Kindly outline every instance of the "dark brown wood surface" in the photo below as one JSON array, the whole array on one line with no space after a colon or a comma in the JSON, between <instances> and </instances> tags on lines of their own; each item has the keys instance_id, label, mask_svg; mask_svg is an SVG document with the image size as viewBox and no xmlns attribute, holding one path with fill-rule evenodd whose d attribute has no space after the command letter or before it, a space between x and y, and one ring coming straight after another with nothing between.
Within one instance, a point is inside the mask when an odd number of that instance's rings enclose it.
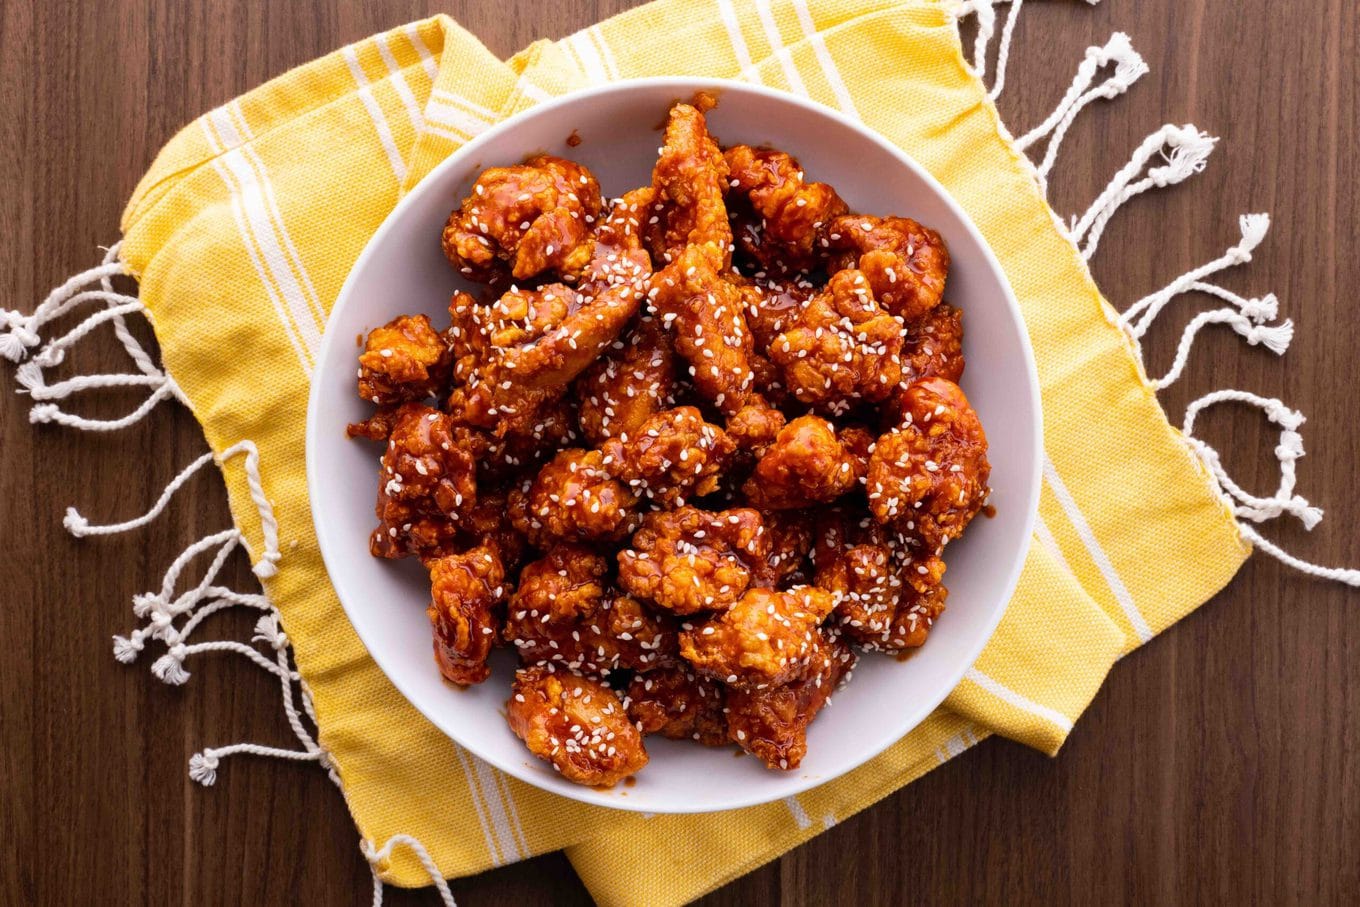
<instances>
[{"instance_id":1,"label":"dark brown wood surface","mask_svg":"<svg viewBox=\"0 0 1360 907\"><path fill-rule=\"evenodd\" d=\"M1258 555L1212 603L1118 665L1056 761L1007 741L992 741L709 898L712 904L959 902L1355 902L1360 893L1360 594L1306 578ZM207 792L185 777L186 758L200 746L241 740L288 741L271 678L230 656L198 660L190 685L172 689L110 658L110 634L131 629L130 595L151 587L185 543L228 525L224 492L209 474L144 533L77 542L59 524L68 503L101 521L138 514L204 443L188 412L166 405L133 429L98 437L31 425L7 367L0 388L0 903L358 904L368 898L368 872L341 797L315 765L232 761ZM1219 328L1204 332L1182 382L1162 396L1175 422L1192 396L1227 385L1284 397L1309 415L1300 489L1330 514L1312 537L1293 526L1267 530L1302 555L1360 566L1357 292L1360 288L1360 16L1351 0L1109 0L1100 7L1059 1L1028 4L1017 33L1002 111L1018 133L1038 121L1062 94L1085 47L1127 30L1154 70L1121 101L1092 108L1073 128L1054 180L1054 207L1067 214L1087 204L1140 139L1164 122L1193 122L1224 138L1205 173L1185 186L1137 199L1113 221L1093 267L1118 308L1235 242L1239 212L1272 211L1276 226L1253 263L1224 282L1255 294L1273 288L1299 329L1283 361ZM120 208L161 144L198 113L334 47L432 12L420 2L106 0L0 3L0 307L30 310L52 285L95 262L96 245L116 239ZM503 55L540 36L558 37L629 5L626 0L468 1L440 5ZM454 884L460 905L575 903L589 899L562 856L552 855ZM1204 429L1248 488L1274 487L1273 436L1248 412L1211 412ZM1146 345L1153 372L1168 366L1181 329L1201 301L1178 301ZM121 365L114 339L103 335L75 356L85 372ZM126 412L129 397L85 405L96 416ZM227 584L248 589L252 580L244 560L230 564ZM426 891L389 893L390 904L434 903Z\"/></svg>"}]
</instances>

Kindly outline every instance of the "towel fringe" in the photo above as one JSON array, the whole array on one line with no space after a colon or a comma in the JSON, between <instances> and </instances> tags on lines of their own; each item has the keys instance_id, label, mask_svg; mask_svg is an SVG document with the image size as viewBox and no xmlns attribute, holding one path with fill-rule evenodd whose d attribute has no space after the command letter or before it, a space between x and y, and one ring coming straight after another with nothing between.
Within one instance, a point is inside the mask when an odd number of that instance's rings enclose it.
<instances>
[{"instance_id":1,"label":"towel fringe","mask_svg":"<svg viewBox=\"0 0 1360 907\"><path fill-rule=\"evenodd\" d=\"M118 258L121 242L107 248L101 264L76 275L52 291L30 316L11 310L0 310L0 356L15 363L20 392L29 394L35 402L29 413L30 423L55 423L79 430L101 432L120 430L141 420L164 399L175 398L188 405L177 385L151 358L129 330L125 316L133 314L149 315L139 298L114 291L112 278L129 272ZM49 385L45 382L45 371L62 364L68 351L101 325L108 323L139 373L78 376ZM119 419L95 420L70 413L51 401L63 400L81 392L112 387L147 387L150 393L136 409ZM94 311L70 331L44 342L41 331L60 318L91 302L103 302L105 307ZM30 351L40 348L30 359Z\"/></svg>"},{"instance_id":2,"label":"towel fringe","mask_svg":"<svg viewBox=\"0 0 1360 907\"><path fill-rule=\"evenodd\" d=\"M1272 295L1259 300L1244 300L1219 288L1205 289L1204 280L1212 275L1252 261L1252 252L1264 241L1272 222L1268 213L1243 214L1238 221L1242 237L1240 242L1226 250L1223 255L1178 277L1165 287L1144 297L1133 304L1121 315L1120 320L1135 337L1142 337L1152 322L1167 304L1179 295L1196 290L1209 292L1234 302L1244 315L1254 318L1263 314L1265 321L1275 317L1275 301Z\"/></svg>"},{"instance_id":3,"label":"towel fringe","mask_svg":"<svg viewBox=\"0 0 1360 907\"><path fill-rule=\"evenodd\" d=\"M52 291L31 315L0 309L0 356L15 363L19 388L36 402L30 411L30 422L53 422L83 431L108 432L135 425L163 400L173 398L189 405L175 381L158 365L127 328L126 315L150 316L139 298L114 291L111 279L130 272L118 258L120 242L107 248L101 264L76 275ZM280 614L265 593L245 593L215 584L232 552L248 546L244 533L234 527L206 536L186 546L165 571L159 589L132 598L133 614L142 622L126 635L113 636L113 657L124 665L134 663L152 640L163 643L166 649L150 666L151 675L171 686L184 685L192 676L185 663L190 657L210 653L232 653L245 658L278 679L285 718L301 749L242 742L201 749L188 759L188 777L204 786L214 785L222 760L240 754L319 763L344 793L332 756L316 739L317 720L311 696L292 661L291 643L282 628ZM62 524L75 537L115 535L143 528L162 514L180 489L212 461L221 468L239 457L260 524L263 548L251 569L261 581L276 576L280 554L277 516L263 486L258 447L247 438L217 454L206 452L176 474L146 513L120 522L94 525L74 507L67 507ZM64 362L66 352L105 323L110 325L136 370L128 373L81 375L48 384L44 372ZM114 420L92 420L64 411L53 403L85 391L123 387L147 388L150 393L130 414ZM373 870L375 903L381 904L382 888L379 867L399 844L413 849L448 905L454 905L452 895L422 843L410 835L395 835L377 852L367 839L360 845ZM192 641L193 633L212 615L241 606L261 611L249 643L231 639ZM90 303L104 304L65 334L44 339L43 331L58 319ZM201 581L177 594L181 575L199 556L212 553Z\"/></svg>"},{"instance_id":4,"label":"towel fringe","mask_svg":"<svg viewBox=\"0 0 1360 907\"><path fill-rule=\"evenodd\" d=\"M396 834L387 839L382 848L376 849L372 840L364 839L361 843L361 850L370 865L373 884L373 907L381 907L383 901L384 885L379 874L380 868L386 864L396 846L403 845L410 849L415 855L427 872L445 907L456 907L455 901L446 881L423 844L413 836L405 834Z\"/></svg>"},{"instance_id":5,"label":"towel fringe","mask_svg":"<svg viewBox=\"0 0 1360 907\"><path fill-rule=\"evenodd\" d=\"M1114 175L1105 189L1083 215L1073 221L1068 235L1088 262L1097 250L1099 241L1108 222L1128 200L1153 188L1161 188L1183 182L1204 169L1218 139L1189 124L1179 126L1168 123L1147 137L1135 151L1128 163ZM1151 167L1154 157L1160 157L1164 163Z\"/></svg>"},{"instance_id":6,"label":"towel fringe","mask_svg":"<svg viewBox=\"0 0 1360 907\"><path fill-rule=\"evenodd\" d=\"M1229 390L1213 392L1190 404L1183 433L1186 445L1205 465L1236 516L1241 536L1281 562L1314 576L1360 586L1360 570L1321 567L1292 556L1261 536L1251 524L1290 513L1311 530L1322 518L1322 511L1294 493L1296 460L1304 454L1297 428L1304 417L1279 401L1241 391ZM1294 337L1294 323L1289 319L1270 325L1279 315L1279 301L1273 293L1249 299L1208 281L1214 274L1248 262L1270 229L1268 214L1245 214L1238 220L1242 239L1217 258L1191 270L1133 304L1114 321L1130 338L1134 353L1147 374L1140 341L1152 323L1176 296L1200 292L1222 300L1226 306L1197 314L1183 330L1172 366L1161 378L1147 380L1154 392L1168 387L1182 376L1198 333L1209 324L1225 324L1249 343L1283 356ZM1063 227L1081 256L1089 263L1111 218L1131 198L1146 191L1183 182L1203 169L1218 140L1192 125L1165 125L1146 138L1085 212ZM1036 164L1030 161L1041 195L1048 196L1048 180L1067 132L1081 111L1099 99L1115 99L1151 70L1125 33L1115 32L1104 46L1089 46L1066 93L1046 119L1013 142L1022 156L1046 138L1045 156ZM1213 448L1193 436L1194 417L1205 406L1234 400L1262 408L1272 421L1284 427L1276 451L1281 470L1281 487L1268 499L1249 494L1230 478ZM997 15L993 7L1009 1L1012 5L1001 30L996 73L987 97L994 102L1003 91L1010 44L1024 0L960 0L951 7L956 17L977 16L972 69L981 81L985 75L988 46L996 32ZM1099 72L1113 64L1115 71L1100 84L1094 84Z\"/></svg>"},{"instance_id":7,"label":"towel fringe","mask_svg":"<svg viewBox=\"0 0 1360 907\"><path fill-rule=\"evenodd\" d=\"M989 98L994 101L1003 93L1011 43L1024 0L956 0L952 7L953 14L960 19L973 14L977 20L977 31L974 42L972 70L981 81L986 73L986 59L991 40L996 31L997 18L994 6L1010 4L1010 8L1002 28L997 54L997 67L993 85L989 92ZM1101 0L1084 0L1090 6L1098 5Z\"/></svg>"},{"instance_id":8,"label":"towel fringe","mask_svg":"<svg viewBox=\"0 0 1360 907\"><path fill-rule=\"evenodd\" d=\"M1250 523L1260 523L1286 515L1295 516L1310 532L1321 520L1324 512L1294 492L1296 481L1295 462L1305 454L1299 429L1306 420L1302 413L1289 407L1280 400L1234 389L1224 389L1207 394L1193 401L1187 408L1182 431L1187 443L1216 479L1220 488L1234 503L1233 508L1243 536L1270 556L1306 574L1360 587L1360 570L1324 567L1295 557L1263 537ZM1207 407L1226 402L1240 403L1260 409L1271 423L1280 426L1280 438L1274 452L1280 467L1280 483L1274 494L1263 498L1248 492L1232 479L1223 466L1217 451L1194 435L1194 422L1199 413Z\"/></svg>"},{"instance_id":9,"label":"towel fringe","mask_svg":"<svg viewBox=\"0 0 1360 907\"><path fill-rule=\"evenodd\" d=\"M1198 314L1184 329L1172 367L1163 377L1152 381L1152 386L1158 390L1164 389L1177 381L1183 372L1196 337L1201 328L1209 324L1226 324L1253 346L1260 344L1276 355L1283 355L1292 340L1294 330L1293 321L1288 319L1276 325L1262 325L1233 308L1225 308Z\"/></svg>"},{"instance_id":10,"label":"towel fringe","mask_svg":"<svg viewBox=\"0 0 1360 907\"><path fill-rule=\"evenodd\" d=\"M1130 86L1150 71L1145 61L1133 48L1129 36L1117 31L1103 47L1089 47L1069 90L1050 115L1036 127L1016 140L1016 147L1023 152L1044 138L1049 137L1044 156L1035 169L1042 193L1047 194L1047 180L1066 134L1082 110L1098 99L1112 100L1126 92ZM1115 72L1102 83L1092 88L1096 73L1111 64L1115 65Z\"/></svg>"}]
</instances>

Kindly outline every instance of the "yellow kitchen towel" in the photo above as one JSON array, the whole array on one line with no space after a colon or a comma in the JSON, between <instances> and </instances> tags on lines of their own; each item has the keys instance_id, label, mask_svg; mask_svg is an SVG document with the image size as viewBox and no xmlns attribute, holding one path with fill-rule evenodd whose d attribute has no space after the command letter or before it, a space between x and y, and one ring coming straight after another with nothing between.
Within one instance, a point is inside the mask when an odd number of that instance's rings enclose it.
<instances>
[{"instance_id":1,"label":"yellow kitchen towel","mask_svg":"<svg viewBox=\"0 0 1360 907\"><path fill-rule=\"evenodd\" d=\"M752 869L881 798L994 732L1055 753L1116 659L1197 607L1228 581L1249 553L1226 501L1161 410L1131 346L962 55L953 11L932 0L659 0L556 42L539 42L503 62L447 17L435 17L361 42L293 71L201 117L171 140L138 187L124 214L121 258L139 281L165 363L217 453L247 438L257 445L264 494L273 502L283 555L264 588L280 612L315 709L320 737L363 839L378 845L397 833L417 837L445 876L459 876L563 847L594 896L603 904L683 902ZM1040 526L1015 597L993 641L945 706L883 755L849 775L787 801L716 815L647 817L585 806L526 786L475 759L440 734L400 696L365 652L329 584L313 534L302 460L308 384L330 308L357 255L403 193L470 137L546 98L603 81L655 74L741 78L805 96L856 117L922 162L963 206L994 249L1024 310L1042 385L1046 447ZM262 528L244 475L225 468L234 519L258 556ZM398 849L378 867L385 879L399 885L427 885L426 871L409 850Z\"/></svg>"}]
</instances>

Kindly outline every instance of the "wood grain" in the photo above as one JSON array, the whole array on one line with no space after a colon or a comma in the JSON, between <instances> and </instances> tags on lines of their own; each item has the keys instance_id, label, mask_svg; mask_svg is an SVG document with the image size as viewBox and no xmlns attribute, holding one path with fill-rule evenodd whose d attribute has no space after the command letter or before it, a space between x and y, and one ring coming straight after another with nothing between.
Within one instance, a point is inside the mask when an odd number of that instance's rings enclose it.
<instances>
[{"instance_id":1,"label":"wood grain","mask_svg":"<svg viewBox=\"0 0 1360 907\"><path fill-rule=\"evenodd\" d=\"M710 905L932 902L1355 902L1360 887L1360 596L1256 557L1214 602L1120 664L1056 761L1005 741L993 741L708 898ZM154 583L184 543L228 524L223 490L208 476L143 534L79 543L60 530L62 508L75 502L95 520L137 513L203 446L189 413L165 406L132 430L96 437L30 426L9 376L0 380L0 525L4 525L0 592L0 901L7 903L363 903L369 879L341 798L314 766L235 762L206 793L185 777L185 759L199 746L241 739L286 742L272 680L230 657L199 662L191 685L171 689L109 657L109 635L129 627L128 597ZM1276 226L1252 266L1225 279L1235 289L1277 292L1299 331L1283 362L1221 330L1205 331L1182 382L1163 395L1174 421L1192 396L1229 385L1283 397L1309 414L1300 486L1330 517L1311 537L1294 526L1269 530L1298 553L1332 563L1360 564L1355 468L1360 446L1355 407L1360 217L1360 21L1350 0L1110 1L1094 9L1075 3L1029 3L1016 37L1003 113L1018 132L1041 119L1061 94L1084 48L1127 30L1154 70L1121 101L1095 107L1072 129L1053 184L1056 210L1070 214L1094 196L1136 143L1163 122L1194 122L1224 138L1207 172L1186 186L1136 199L1109 227L1094 271L1118 308L1235 241L1237 214L1270 210ZM105 2L0 3L0 140L6 172L0 184L0 304L26 310L116 235L120 208L160 145L199 112L343 43L430 13L420 2L110 0ZM560 36L630 5L624 0L554 0L516 5L473 0L440 5L503 55L535 38ZM454 884L460 905L586 902L564 858L556 854ZM1211 412L1204 430L1249 488L1273 486L1273 437L1248 413ZM1147 342L1151 370L1165 368L1196 302L1177 301ZM84 372L112 367L120 360L113 338L101 337L73 357ZM430 892L397 892L389 903L431 904ZM88 405L95 415L124 412L130 398ZM250 586L244 561L229 567L230 585Z\"/></svg>"}]
</instances>

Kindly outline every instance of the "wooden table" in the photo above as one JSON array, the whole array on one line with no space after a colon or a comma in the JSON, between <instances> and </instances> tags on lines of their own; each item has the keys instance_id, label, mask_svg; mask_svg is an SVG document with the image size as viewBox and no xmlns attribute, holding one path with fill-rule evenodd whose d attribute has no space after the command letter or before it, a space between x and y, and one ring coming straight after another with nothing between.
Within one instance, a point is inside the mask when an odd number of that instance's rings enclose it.
<instances>
[{"instance_id":1,"label":"wooden table","mask_svg":"<svg viewBox=\"0 0 1360 907\"><path fill-rule=\"evenodd\" d=\"M1217 600L1117 666L1057 760L998 738L710 897L709 903L1037 902L1334 901L1360 898L1360 596L1255 557ZM207 476L144 533L79 543L61 531L61 511L72 502L97 521L139 513L177 470L204 449L200 432L187 411L168 405L131 430L98 437L30 425L6 368L0 414L0 497L5 555L0 561L0 851L0 903L357 903L367 899L368 873L341 797L315 766L235 761L208 792L186 778L186 757L201 746L238 740L287 741L272 679L231 657L199 661L192 684L172 689L110 658L110 634L130 630L129 596L150 586L185 543L228 524L221 483ZM1039 121L1061 95L1084 48L1124 29L1154 69L1119 103L1098 105L1078 121L1061 156L1053 197L1060 213L1085 207L1133 147L1162 122L1194 122L1224 138L1207 171L1189 185L1139 198L1114 219L1093 267L1118 308L1235 242L1239 212L1269 210L1276 226L1253 264L1225 281L1255 294L1273 288L1299 327L1290 354L1282 361L1220 329L1205 331L1182 381L1163 396L1174 422L1192 396L1226 385L1280 396L1306 411L1309 455L1300 466L1301 489L1330 515L1312 538L1294 526L1269 530L1302 555L1360 566L1355 392L1360 361L1355 293L1360 289L1360 19L1351 0L1138 0L1091 8L1074 2L1030 3L1017 31L1003 113L1018 132ZM431 12L420 2L120 0L99 4L10 2L0 5L0 138L6 173L0 184L0 305L28 310L55 284L92 263L97 243L113 241L122 205L160 145L198 113L332 48ZM536 37L558 37L630 5L626 0L549 0L515 5L469 0L444 5L497 53L510 53ZM563 857L552 855L453 884L460 905L570 903L588 899ZM1235 475L1252 488L1274 487L1273 434L1246 412L1212 412L1204 427ZM1179 301L1146 343L1151 370L1165 368L1195 302ZM87 372L118 365L120 352L108 336L78 354ZM389 893L391 904L433 903L429 891ZM250 587L244 560L231 563L227 585ZM95 416L125 412L130 397L88 407Z\"/></svg>"}]
</instances>

